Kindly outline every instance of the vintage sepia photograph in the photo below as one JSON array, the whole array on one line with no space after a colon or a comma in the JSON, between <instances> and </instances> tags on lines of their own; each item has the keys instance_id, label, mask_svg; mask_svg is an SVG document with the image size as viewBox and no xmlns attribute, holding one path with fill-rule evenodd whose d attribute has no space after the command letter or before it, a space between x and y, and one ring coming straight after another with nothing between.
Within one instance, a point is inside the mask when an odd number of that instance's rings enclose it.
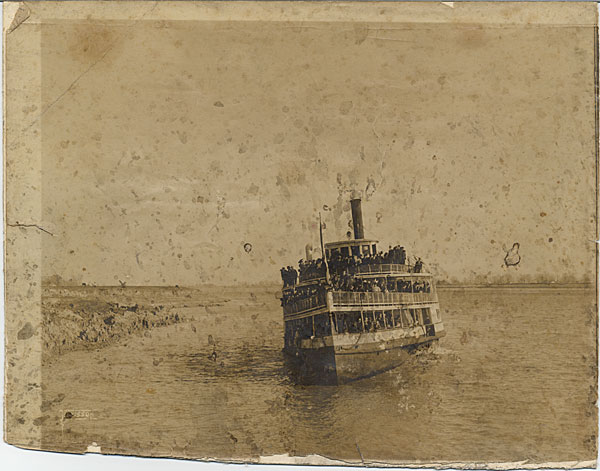
<instances>
[{"instance_id":1,"label":"vintage sepia photograph","mask_svg":"<svg viewBox=\"0 0 600 471\"><path fill-rule=\"evenodd\" d=\"M4 3L6 377L4 440L18 447L61 452L115 454L250 463L502 469L538 468L596 468L598 432L597 391L597 341L598 33L595 3L375 2L44 2Z\"/></svg>"}]
</instances>

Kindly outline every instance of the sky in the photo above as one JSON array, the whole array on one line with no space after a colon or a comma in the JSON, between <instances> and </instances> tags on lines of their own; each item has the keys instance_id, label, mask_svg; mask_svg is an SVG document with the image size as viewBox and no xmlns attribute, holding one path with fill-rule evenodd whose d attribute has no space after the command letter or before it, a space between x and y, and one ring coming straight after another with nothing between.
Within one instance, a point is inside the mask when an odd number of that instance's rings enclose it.
<instances>
[{"instance_id":1,"label":"sky","mask_svg":"<svg viewBox=\"0 0 600 471\"><path fill-rule=\"evenodd\" d=\"M455 283L586 282L594 280L595 198L593 30L583 27L437 25L324 23L167 21L77 23L65 21L42 25L43 226L54 234L43 239L43 275L78 284L186 285L278 282L280 266L295 264L304 257L306 244L319 245L318 217L323 215L325 241L343 240L349 228L351 195L362 196L366 236L378 239L381 250L400 243L411 256L419 256L440 281ZM520 243L520 265L506 268L503 258L515 242Z\"/></svg>"}]
</instances>

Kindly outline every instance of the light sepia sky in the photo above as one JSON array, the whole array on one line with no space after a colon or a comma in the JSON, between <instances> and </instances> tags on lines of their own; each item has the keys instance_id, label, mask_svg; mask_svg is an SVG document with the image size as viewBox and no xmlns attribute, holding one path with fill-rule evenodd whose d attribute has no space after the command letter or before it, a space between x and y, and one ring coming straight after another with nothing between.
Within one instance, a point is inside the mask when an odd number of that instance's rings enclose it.
<instances>
[{"instance_id":1,"label":"light sepia sky","mask_svg":"<svg viewBox=\"0 0 600 471\"><path fill-rule=\"evenodd\" d=\"M306 242L318 245L318 212L323 213L326 241L344 239L350 217L349 198L354 190L362 193L366 235L380 240L380 247L403 244L411 255L419 255L441 280L460 283L559 281L592 281L594 276L595 200L593 28L493 25L302 23L164 21L106 22L59 22L42 25L43 223L55 236L43 238L43 273L79 283L150 285L236 284L279 280L279 268L302 259ZM503 267L504 251L519 241L522 263L509 269Z\"/></svg>"}]
</instances>

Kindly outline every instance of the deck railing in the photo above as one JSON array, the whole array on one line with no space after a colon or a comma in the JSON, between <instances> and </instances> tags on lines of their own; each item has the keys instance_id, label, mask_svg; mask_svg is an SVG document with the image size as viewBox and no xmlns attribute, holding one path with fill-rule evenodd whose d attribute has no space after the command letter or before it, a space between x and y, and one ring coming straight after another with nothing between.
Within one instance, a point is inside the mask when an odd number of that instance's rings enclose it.
<instances>
[{"instance_id":1,"label":"deck railing","mask_svg":"<svg viewBox=\"0 0 600 471\"><path fill-rule=\"evenodd\" d=\"M394 272L407 273L412 272L414 267L410 265L402 264L367 264L365 265L360 265L356 267L356 273L362 274L381 273L387 273Z\"/></svg>"},{"instance_id":2,"label":"deck railing","mask_svg":"<svg viewBox=\"0 0 600 471\"><path fill-rule=\"evenodd\" d=\"M311 273L313 274L299 276L299 282L309 281L319 279L325 279L326 277L325 273L321 273Z\"/></svg>"},{"instance_id":3,"label":"deck railing","mask_svg":"<svg viewBox=\"0 0 600 471\"><path fill-rule=\"evenodd\" d=\"M289 303L283 306L284 314L291 314L327 305L326 304L326 298L325 294L322 294L298 300L292 303Z\"/></svg>"},{"instance_id":4,"label":"deck railing","mask_svg":"<svg viewBox=\"0 0 600 471\"><path fill-rule=\"evenodd\" d=\"M359 265L355 267L348 267L350 274L367 274L390 273L412 273L414 269L414 265L402 264L391 264L371 263L369 264ZM308 275L305 274L299 277L299 282L308 281L321 278L325 278L325 271L308 274Z\"/></svg>"},{"instance_id":5,"label":"deck railing","mask_svg":"<svg viewBox=\"0 0 600 471\"><path fill-rule=\"evenodd\" d=\"M435 294L429 293L409 293L389 292L385 293L381 292L346 292L332 291L334 305L351 305L355 306L366 305L380 305L418 303L436 302Z\"/></svg>"}]
</instances>

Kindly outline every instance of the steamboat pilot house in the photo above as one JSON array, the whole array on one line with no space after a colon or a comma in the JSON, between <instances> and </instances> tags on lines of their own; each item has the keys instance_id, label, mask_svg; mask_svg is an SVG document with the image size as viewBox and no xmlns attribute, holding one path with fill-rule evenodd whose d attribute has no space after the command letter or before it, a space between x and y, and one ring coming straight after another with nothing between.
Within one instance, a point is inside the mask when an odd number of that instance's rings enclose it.
<instances>
[{"instance_id":1,"label":"steamboat pilot house","mask_svg":"<svg viewBox=\"0 0 600 471\"><path fill-rule=\"evenodd\" d=\"M284 279L282 298L285 328L284 335L284 351L291 359L294 368L302 381L338 384L370 376L400 365L409 353L420 347L427 346L445 335L434 279L431 274L424 272L421 261L409 266L403 247L396 246L385 254L377 251L377 240L365 238L364 233L360 199L352 199L351 203L354 234L353 239L323 244L321 232L321 243L326 259L309 260L301 263L298 277Z\"/></svg>"}]
</instances>

